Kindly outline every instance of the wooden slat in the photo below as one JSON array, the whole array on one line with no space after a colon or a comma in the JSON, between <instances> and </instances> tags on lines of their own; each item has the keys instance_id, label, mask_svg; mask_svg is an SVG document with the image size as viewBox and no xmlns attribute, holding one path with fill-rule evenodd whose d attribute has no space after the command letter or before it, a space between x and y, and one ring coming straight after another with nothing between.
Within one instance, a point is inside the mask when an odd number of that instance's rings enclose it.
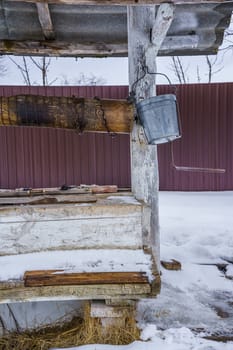
<instances>
[{"instance_id":1,"label":"wooden slat","mask_svg":"<svg viewBox=\"0 0 233 350\"><path fill-rule=\"evenodd\" d=\"M48 3L41 2L36 2L37 9L38 13L38 16L41 26L44 36L46 39L51 40L55 39L55 34L54 32L49 8Z\"/></svg>"},{"instance_id":2,"label":"wooden slat","mask_svg":"<svg viewBox=\"0 0 233 350\"><path fill-rule=\"evenodd\" d=\"M66 196L68 195L62 196L64 195L52 196L46 195L42 196L30 197L10 197L0 198L0 206L7 205L27 205L40 205L57 204L61 204L82 203L89 203L96 202L97 200L96 196L91 194L89 195L72 195Z\"/></svg>"},{"instance_id":3,"label":"wooden slat","mask_svg":"<svg viewBox=\"0 0 233 350\"><path fill-rule=\"evenodd\" d=\"M143 284L148 283L148 279L145 273L141 272L106 272L84 273L64 273L61 269L61 272L51 270L47 270L43 271L39 270L40 271L26 271L24 275L24 283L25 287L55 286L70 285L76 285L115 284L135 284L141 283Z\"/></svg>"},{"instance_id":4,"label":"wooden slat","mask_svg":"<svg viewBox=\"0 0 233 350\"><path fill-rule=\"evenodd\" d=\"M87 187L77 188L79 187L71 188L66 190L62 190L58 188L41 188L29 189L5 190L0 190L0 198L5 197L26 197L30 196L31 197L35 196L48 195L75 195L92 193L92 191L90 187L86 186Z\"/></svg>"},{"instance_id":5,"label":"wooden slat","mask_svg":"<svg viewBox=\"0 0 233 350\"><path fill-rule=\"evenodd\" d=\"M104 57L119 56L123 57L127 56L127 42L119 43L91 43L85 44L81 42L69 42L54 40L53 41L49 40L38 41L34 40L9 40L11 41L5 40L0 42L0 53L5 54L31 55L40 56L47 55L56 57L60 56L69 57Z\"/></svg>"},{"instance_id":6,"label":"wooden slat","mask_svg":"<svg viewBox=\"0 0 233 350\"><path fill-rule=\"evenodd\" d=\"M162 0L48 0L45 2L55 4L62 4L83 5L126 5L147 5L160 4L165 2ZM209 3L220 3L229 2L225 0L173 0L172 3L177 4L190 4ZM40 2L44 2L44 0L24 0L24 2L33 2L31 3ZM11 1L19 1L21 2L23 0L8 0Z\"/></svg>"},{"instance_id":7,"label":"wooden slat","mask_svg":"<svg viewBox=\"0 0 233 350\"><path fill-rule=\"evenodd\" d=\"M92 300L103 300L115 298L126 299L139 299L149 297L151 296L151 288L150 284L141 284L130 284L86 285L64 286L56 286L34 287L29 288L21 286L10 288L11 287L1 289L1 283L0 286L0 303L5 303L26 301L55 300L72 300L70 299L85 300L89 299Z\"/></svg>"}]
</instances>

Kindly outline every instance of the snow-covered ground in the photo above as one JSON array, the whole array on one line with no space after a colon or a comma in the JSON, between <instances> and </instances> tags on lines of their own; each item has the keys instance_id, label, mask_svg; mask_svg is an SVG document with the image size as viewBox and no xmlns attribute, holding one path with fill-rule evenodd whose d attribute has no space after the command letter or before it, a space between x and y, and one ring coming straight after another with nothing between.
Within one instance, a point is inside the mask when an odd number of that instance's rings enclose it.
<instances>
[{"instance_id":1,"label":"snow-covered ground","mask_svg":"<svg viewBox=\"0 0 233 350\"><path fill-rule=\"evenodd\" d=\"M178 259L182 265L182 271L169 271L162 268L162 287L161 294L155 300L142 300L138 307L138 322L142 329L141 340L126 346L92 345L78 347L77 350L233 350L233 342L224 343L203 339L202 336L212 334L233 335L233 280L227 278L233 276L233 192L201 192L197 193L177 192L160 192L161 260ZM215 264L228 264L225 271L220 271Z\"/></svg>"}]
</instances>

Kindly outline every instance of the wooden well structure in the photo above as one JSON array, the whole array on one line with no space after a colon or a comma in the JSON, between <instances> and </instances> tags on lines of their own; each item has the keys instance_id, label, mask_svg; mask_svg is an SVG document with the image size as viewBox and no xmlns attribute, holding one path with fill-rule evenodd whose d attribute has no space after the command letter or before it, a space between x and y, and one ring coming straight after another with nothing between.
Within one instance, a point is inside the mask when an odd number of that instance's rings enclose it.
<instances>
[{"instance_id":1,"label":"wooden well structure","mask_svg":"<svg viewBox=\"0 0 233 350\"><path fill-rule=\"evenodd\" d=\"M233 6L231 2L220 1L182 0L166 3L159 0L67 0L29 1L8 0L1 4L2 10L0 14L2 29L0 40L0 54L68 56L78 57L129 56L129 77L131 97L128 101L86 100L79 96L72 98L50 98L22 95L1 99L0 125L8 125L69 128L84 132L123 132L131 134L131 192L106 193L109 189L95 191L92 187L84 187L65 189L32 189L0 192L0 261L2 272L0 276L0 302L5 303L22 301L62 299L103 300L109 304L118 302L156 296L160 292L158 193L158 172L157 147L146 143L142 127L136 122L134 103L155 95L156 55L186 55L215 53L222 40L224 30L228 24Z\"/></svg>"}]
</instances>

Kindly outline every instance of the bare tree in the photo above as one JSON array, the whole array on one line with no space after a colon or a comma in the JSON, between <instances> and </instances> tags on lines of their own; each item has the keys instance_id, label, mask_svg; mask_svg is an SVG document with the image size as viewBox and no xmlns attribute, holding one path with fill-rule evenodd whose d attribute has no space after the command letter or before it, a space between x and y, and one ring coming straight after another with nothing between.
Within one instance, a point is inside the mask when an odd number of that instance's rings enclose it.
<instances>
[{"instance_id":1,"label":"bare tree","mask_svg":"<svg viewBox=\"0 0 233 350\"><path fill-rule=\"evenodd\" d=\"M104 78L100 77L97 76L92 73L89 75L85 75L84 73L80 73L79 76L71 80L65 75L63 75L61 81L59 82L63 85L81 85L79 86L88 85L104 85L106 82Z\"/></svg>"},{"instance_id":2,"label":"bare tree","mask_svg":"<svg viewBox=\"0 0 233 350\"><path fill-rule=\"evenodd\" d=\"M207 82L211 84L213 76L221 71L224 67L224 65L221 59L220 55L213 56L207 56L207 54L204 58L205 62L207 66L206 72L205 72L201 74L200 65L199 63L196 68L196 72L197 82L200 83L202 79L201 79L204 75L208 75ZM189 66L184 64L180 57L176 56L175 56L170 59L172 59L172 63L171 68L174 73L176 78L180 84L185 84L189 82ZM195 71L194 74L195 76Z\"/></svg>"},{"instance_id":3,"label":"bare tree","mask_svg":"<svg viewBox=\"0 0 233 350\"><path fill-rule=\"evenodd\" d=\"M219 72L224 68L218 61L218 55L217 55L213 58L212 58L209 56L205 56L207 65L208 67L208 83L211 83L213 75ZM218 67L220 68L217 68Z\"/></svg>"},{"instance_id":4,"label":"bare tree","mask_svg":"<svg viewBox=\"0 0 233 350\"><path fill-rule=\"evenodd\" d=\"M58 79L56 78L51 81L48 80L49 67L51 64L51 58L44 57L38 58L31 57L31 56L27 57L23 56L21 61L14 59L10 56L8 56L11 62L15 63L14 64L19 70L22 76L23 80L26 85L37 85L37 81L32 83L31 75L30 71L31 67L30 63L32 63L40 72L42 82L42 86L51 85Z\"/></svg>"},{"instance_id":5,"label":"bare tree","mask_svg":"<svg viewBox=\"0 0 233 350\"><path fill-rule=\"evenodd\" d=\"M0 76L4 76L6 74L7 70L6 65L5 67L3 60L4 62L4 57L2 56L0 56Z\"/></svg>"},{"instance_id":6,"label":"bare tree","mask_svg":"<svg viewBox=\"0 0 233 350\"><path fill-rule=\"evenodd\" d=\"M183 62L182 62L180 57L178 56L174 56L170 59L172 59L172 63L171 67L174 73L180 84L185 84L188 82L187 69L189 67L184 67Z\"/></svg>"},{"instance_id":7,"label":"bare tree","mask_svg":"<svg viewBox=\"0 0 233 350\"><path fill-rule=\"evenodd\" d=\"M30 59L34 65L38 68L41 73L42 81L42 86L51 85L58 79L56 78L49 82L48 78L49 68L50 64L51 66L51 58L48 58L44 56L39 60L37 60L34 58L30 56Z\"/></svg>"},{"instance_id":8,"label":"bare tree","mask_svg":"<svg viewBox=\"0 0 233 350\"><path fill-rule=\"evenodd\" d=\"M17 61L10 56L8 56L9 60L14 63L19 70L22 76L23 80L25 84L30 86L31 84L30 76L29 72L30 72L28 64L25 57L23 55L22 60L23 61L22 63L18 63Z\"/></svg>"}]
</instances>

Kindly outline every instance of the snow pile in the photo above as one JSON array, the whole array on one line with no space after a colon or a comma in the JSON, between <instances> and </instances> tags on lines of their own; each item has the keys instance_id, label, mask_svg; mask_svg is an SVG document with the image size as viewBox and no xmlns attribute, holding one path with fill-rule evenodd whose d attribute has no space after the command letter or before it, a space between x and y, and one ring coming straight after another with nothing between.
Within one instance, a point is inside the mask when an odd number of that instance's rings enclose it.
<instances>
[{"instance_id":1,"label":"snow pile","mask_svg":"<svg viewBox=\"0 0 233 350\"><path fill-rule=\"evenodd\" d=\"M182 265L182 271L169 271L162 268L162 288L161 293L156 300L142 301L139 306L139 321L154 323L161 329L166 329L172 327L188 327L192 329L205 329L207 333L233 334L233 281L225 277L232 274L232 264L227 262L233 259L233 218L232 214L233 202L233 192L201 192L197 193L179 192L160 192L161 260L177 259ZM216 264L227 264L225 273L218 268Z\"/></svg>"},{"instance_id":2,"label":"snow pile","mask_svg":"<svg viewBox=\"0 0 233 350\"><path fill-rule=\"evenodd\" d=\"M149 254L145 254L142 250L112 249L107 250L99 249L83 249L85 250L52 251L24 254L5 256L0 256L0 281L17 280L22 279L25 271L30 270L63 270L67 273L76 272L120 272L124 271L131 272L137 271L146 273L150 281L153 277L151 268L152 262Z\"/></svg>"},{"instance_id":3,"label":"snow pile","mask_svg":"<svg viewBox=\"0 0 233 350\"><path fill-rule=\"evenodd\" d=\"M161 259L166 260L176 259L182 263L182 271L169 271L162 268L162 288L161 293L155 300L142 300L138 307L138 322L142 329L141 340L126 346L96 345L81 346L75 349L82 350L224 350L233 350L233 342L224 343L207 340L201 337L212 333L233 336L233 282L230 278L233 274L233 217L232 213L233 203L233 192L184 193L166 192L160 192ZM225 269L218 268L218 264L226 264Z\"/></svg>"},{"instance_id":4,"label":"snow pile","mask_svg":"<svg viewBox=\"0 0 233 350\"><path fill-rule=\"evenodd\" d=\"M69 348L66 349L73 350L232 350L233 346L233 343L219 343L199 338L192 333L189 329L184 327L177 329L173 328L163 331L159 331L153 326L149 325L142 331L142 337L144 341L136 341L128 345L115 346L111 345L95 344ZM53 350L59 350L54 348Z\"/></svg>"}]
</instances>

